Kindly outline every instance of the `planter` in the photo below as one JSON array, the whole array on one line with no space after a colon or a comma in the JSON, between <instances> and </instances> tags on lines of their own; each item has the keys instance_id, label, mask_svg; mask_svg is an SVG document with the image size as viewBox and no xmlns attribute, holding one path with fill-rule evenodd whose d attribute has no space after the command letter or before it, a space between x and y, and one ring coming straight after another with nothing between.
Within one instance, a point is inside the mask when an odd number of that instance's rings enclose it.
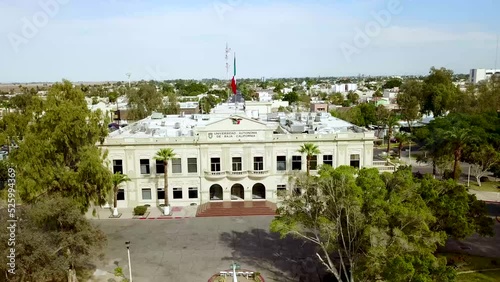
<instances>
[{"instance_id":1,"label":"planter","mask_svg":"<svg viewBox=\"0 0 500 282\"><path fill-rule=\"evenodd\" d=\"M113 208L113 210L112 215L116 217L117 216L119 215L118 210L118 208Z\"/></svg>"},{"instance_id":2,"label":"planter","mask_svg":"<svg viewBox=\"0 0 500 282\"><path fill-rule=\"evenodd\" d=\"M264 278L262 276L259 272L254 272L246 270L238 270L237 273L238 281L245 282L265 282ZM227 271L223 271L220 273L225 273L224 275L220 274L216 274L211 277L208 281L209 282L232 282L234 281L232 275L232 270L225 270Z\"/></svg>"},{"instance_id":3,"label":"planter","mask_svg":"<svg viewBox=\"0 0 500 282\"><path fill-rule=\"evenodd\" d=\"M163 205L159 205L159 207L162 212L164 216L167 216L171 214L171 209L170 205L164 206L166 205L161 204Z\"/></svg>"}]
</instances>

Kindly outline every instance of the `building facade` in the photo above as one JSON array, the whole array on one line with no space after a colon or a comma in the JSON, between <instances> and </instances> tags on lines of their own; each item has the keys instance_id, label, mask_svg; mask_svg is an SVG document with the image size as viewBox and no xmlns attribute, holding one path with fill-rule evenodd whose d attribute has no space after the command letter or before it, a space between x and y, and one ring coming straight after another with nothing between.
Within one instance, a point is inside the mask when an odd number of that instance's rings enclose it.
<instances>
[{"instance_id":1,"label":"building facade","mask_svg":"<svg viewBox=\"0 0 500 282\"><path fill-rule=\"evenodd\" d=\"M489 80L493 75L500 75L500 69L471 69L470 72L470 83L476 84L477 83L485 80Z\"/></svg>"},{"instance_id":2,"label":"building facade","mask_svg":"<svg viewBox=\"0 0 500 282\"><path fill-rule=\"evenodd\" d=\"M312 174L323 164L334 166L349 165L356 167L372 167L374 133L358 128L327 113L309 114L311 113L285 115L277 114L262 116L236 111L236 113L215 115L165 116L156 113L151 117L111 133L102 146L107 151L112 172L122 172L131 178L130 182L123 184L118 195L118 207L132 207L146 204L155 205L163 203L165 194L164 187L164 168L162 163L154 160L155 155L161 148L172 148L177 155L168 164L168 195L171 206L183 206L214 201L252 201L265 200L277 202L281 194L294 188L289 186L289 176L297 171L306 171L306 156L298 153L299 146L309 142L317 145L322 153L312 159L311 166Z\"/></svg>"}]
</instances>

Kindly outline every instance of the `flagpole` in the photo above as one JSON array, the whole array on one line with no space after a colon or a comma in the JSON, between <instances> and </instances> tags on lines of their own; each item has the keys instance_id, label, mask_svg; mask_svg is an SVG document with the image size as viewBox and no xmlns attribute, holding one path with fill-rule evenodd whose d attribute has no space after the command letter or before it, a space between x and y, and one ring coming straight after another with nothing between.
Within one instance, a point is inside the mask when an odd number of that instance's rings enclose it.
<instances>
[{"instance_id":1,"label":"flagpole","mask_svg":"<svg viewBox=\"0 0 500 282\"><path fill-rule=\"evenodd\" d=\"M236 54L234 51L233 71L233 78L235 81L236 73ZM237 114L237 87L235 93L233 93L234 97L235 107L235 114Z\"/></svg>"}]
</instances>

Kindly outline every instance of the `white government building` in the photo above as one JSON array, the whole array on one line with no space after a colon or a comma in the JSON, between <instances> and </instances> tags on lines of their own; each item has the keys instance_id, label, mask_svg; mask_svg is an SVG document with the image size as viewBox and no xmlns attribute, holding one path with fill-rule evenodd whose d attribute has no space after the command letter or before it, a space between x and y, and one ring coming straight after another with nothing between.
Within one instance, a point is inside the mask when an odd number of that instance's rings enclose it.
<instances>
[{"instance_id":1,"label":"white government building","mask_svg":"<svg viewBox=\"0 0 500 282\"><path fill-rule=\"evenodd\" d=\"M153 206L164 202L164 166L153 158L161 148L172 148L177 157L169 162L169 199L172 206L198 205L211 201L243 201L266 200L277 203L280 192L289 190L289 176L292 171L306 171L306 156L297 152L300 146L307 142L315 143L322 153L314 158L311 165L312 174L321 165L326 164L334 166L349 165L356 167L373 167L374 133L333 117L328 113L263 113L233 104L223 104L214 109L213 114L201 115L164 115L156 113L149 117L116 131L112 132L101 147L109 151L108 158L114 172L120 171L130 177L131 181L123 184L118 196L118 207L131 207L148 204Z\"/></svg>"}]
</instances>

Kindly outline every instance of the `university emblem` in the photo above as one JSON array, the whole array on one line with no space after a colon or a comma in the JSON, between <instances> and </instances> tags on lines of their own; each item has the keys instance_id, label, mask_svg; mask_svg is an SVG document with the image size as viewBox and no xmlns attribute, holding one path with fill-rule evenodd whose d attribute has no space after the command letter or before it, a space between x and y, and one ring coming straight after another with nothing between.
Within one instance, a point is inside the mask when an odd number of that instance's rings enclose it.
<instances>
[{"instance_id":1,"label":"university emblem","mask_svg":"<svg viewBox=\"0 0 500 282\"><path fill-rule=\"evenodd\" d=\"M213 138L213 133L208 133L208 138L211 138L209 139Z\"/></svg>"},{"instance_id":2,"label":"university emblem","mask_svg":"<svg viewBox=\"0 0 500 282\"><path fill-rule=\"evenodd\" d=\"M234 125L235 124L240 124L240 123L242 119L240 118L231 118L231 119Z\"/></svg>"}]
</instances>

